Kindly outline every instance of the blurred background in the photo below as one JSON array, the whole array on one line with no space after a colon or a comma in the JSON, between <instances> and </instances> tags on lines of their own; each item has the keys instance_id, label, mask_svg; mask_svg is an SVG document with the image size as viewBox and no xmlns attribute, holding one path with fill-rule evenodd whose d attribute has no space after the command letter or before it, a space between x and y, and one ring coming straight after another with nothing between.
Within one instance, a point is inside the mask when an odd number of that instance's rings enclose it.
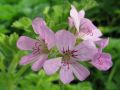
<instances>
[{"instance_id":1,"label":"blurred background","mask_svg":"<svg viewBox=\"0 0 120 90\"><path fill-rule=\"evenodd\" d=\"M64 28L68 28L68 24L67 23L71 4L75 5L75 6L78 10L83 9L86 11L86 17L92 20L95 25L99 27L99 29L104 33L103 37L108 37L110 38L110 42L108 46L103 50L106 52L111 53L113 62L113 65L111 69L105 72L100 71L93 67L89 65L88 67L91 72L91 74L88 78L88 79L82 82L75 80L70 84L65 86L65 90L120 90L120 0L0 0L0 90L59 90L59 77L58 73L52 76L47 76L42 70L38 72L33 72L31 69L30 65L22 66L19 65L20 58L24 55L28 53L28 52L23 51L19 50L16 46L16 42L20 35L26 35L31 37L35 37L31 24L31 20L38 16L44 18L50 28L56 32L56 31Z\"/></svg>"}]
</instances>

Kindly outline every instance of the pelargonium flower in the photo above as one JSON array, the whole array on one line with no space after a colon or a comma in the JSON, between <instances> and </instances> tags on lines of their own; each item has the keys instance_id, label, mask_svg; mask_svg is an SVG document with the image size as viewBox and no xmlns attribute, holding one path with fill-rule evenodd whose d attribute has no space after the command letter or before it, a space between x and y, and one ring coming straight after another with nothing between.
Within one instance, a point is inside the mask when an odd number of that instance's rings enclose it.
<instances>
[{"instance_id":1,"label":"pelargonium flower","mask_svg":"<svg viewBox=\"0 0 120 90\"><path fill-rule=\"evenodd\" d=\"M85 12L86 11L82 10L78 12L77 12L76 8L72 5L71 4L70 17L68 18L70 27L73 27L73 25L76 29L76 35L79 39L80 38L84 40L88 40L89 39L93 41L95 41L100 40L100 36L102 36L102 33L100 31L89 19L85 18Z\"/></svg>"},{"instance_id":2,"label":"pelargonium flower","mask_svg":"<svg viewBox=\"0 0 120 90\"><path fill-rule=\"evenodd\" d=\"M96 41L96 43L99 47L98 51L94 56L90 63L98 69L104 71L105 71L111 68L112 64L112 60L110 59L112 59L110 54L108 53L103 53L102 50L104 48L108 45L109 39L101 39L103 40Z\"/></svg>"},{"instance_id":3,"label":"pelargonium flower","mask_svg":"<svg viewBox=\"0 0 120 90\"><path fill-rule=\"evenodd\" d=\"M55 42L55 37L54 32L47 27L45 21L42 19L38 17L39 18L35 18L32 23L33 28L35 32L35 33L39 35L39 39L33 39L26 36L22 36L18 39L17 43L17 47L22 50L28 50L32 51L32 53L28 55L22 57L20 63L21 65L25 65L31 63L33 63L32 68L34 71L38 71L43 65L46 60L47 60L49 51L53 46L54 48Z\"/></svg>"},{"instance_id":4,"label":"pelargonium flower","mask_svg":"<svg viewBox=\"0 0 120 90\"><path fill-rule=\"evenodd\" d=\"M74 44L76 44L76 40L75 36L71 33L67 31L63 30L56 32L56 45L60 53L61 53L61 57L56 58L48 60L44 63L44 67L43 65L45 71L48 75L52 75L53 74L60 69L60 77L61 81L65 84L69 83L74 79L74 75L81 81L85 80L89 75L90 73L88 69L86 68L81 64L79 64L79 61L86 61L92 58L97 51L97 49L94 43L89 40L84 41L77 45Z\"/></svg>"}]
</instances>

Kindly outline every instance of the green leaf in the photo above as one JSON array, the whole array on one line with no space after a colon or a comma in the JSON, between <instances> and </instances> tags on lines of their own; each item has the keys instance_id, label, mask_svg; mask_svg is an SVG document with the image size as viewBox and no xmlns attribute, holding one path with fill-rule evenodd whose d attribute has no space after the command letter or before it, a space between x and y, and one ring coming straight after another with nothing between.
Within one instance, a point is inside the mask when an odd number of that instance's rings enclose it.
<instances>
[{"instance_id":1,"label":"green leaf","mask_svg":"<svg viewBox=\"0 0 120 90\"><path fill-rule=\"evenodd\" d=\"M16 20L12 25L12 27L14 27L26 30L30 27L32 22L31 19L30 19L26 17L24 17L20 18L17 22Z\"/></svg>"}]
</instances>

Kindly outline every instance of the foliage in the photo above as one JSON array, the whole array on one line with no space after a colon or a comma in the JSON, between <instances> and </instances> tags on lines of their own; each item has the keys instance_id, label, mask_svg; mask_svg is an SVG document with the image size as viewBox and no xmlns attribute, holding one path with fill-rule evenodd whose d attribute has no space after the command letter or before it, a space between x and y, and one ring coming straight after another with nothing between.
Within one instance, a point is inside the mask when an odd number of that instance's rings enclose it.
<instances>
[{"instance_id":1,"label":"foliage","mask_svg":"<svg viewBox=\"0 0 120 90\"><path fill-rule=\"evenodd\" d=\"M120 67L120 43L119 45L120 39L120 27L119 23L120 19L120 1L118 0L0 0L0 90L42 90L40 89L46 90L50 89L51 90L57 90L59 87L59 83L58 74L53 76L48 76L43 72L45 71L34 72L31 70L30 65L24 66L20 66L19 63L20 58L28 53L29 52L20 51L16 46L16 42L20 35L26 35L35 38L35 34L33 34L32 26L31 25L32 19L38 16L42 17L46 20L47 24L52 30L56 32L57 30L64 29L68 29L67 18L69 15L70 5L73 4L77 7L78 10L83 9L85 9L87 17L91 19L95 25L99 26L100 30L104 33L104 37L110 37L110 42L109 46L105 49L105 52L110 52L112 56L113 60L113 66L109 71L105 72L98 71L97 69L94 69L90 66L88 66L91 72L91 75L86 81L82 82L76 80L74 81L69 85L65 85L65 90L115 90L119 90L120 88L120 76L119 78L120 72L119 73Z\"/></svg>"}]
</instances>

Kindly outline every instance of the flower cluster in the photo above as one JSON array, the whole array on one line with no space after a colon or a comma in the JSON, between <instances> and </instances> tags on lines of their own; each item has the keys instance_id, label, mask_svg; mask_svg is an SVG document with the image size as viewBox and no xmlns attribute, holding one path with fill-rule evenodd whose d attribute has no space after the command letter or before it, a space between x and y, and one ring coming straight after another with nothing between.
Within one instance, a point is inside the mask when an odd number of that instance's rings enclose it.
<instances>
[{"instance_id":1,"label":"flower cluster","mask_svg":"<svg viewBox=\"0 0 120 90\"><path fill-rule=\"evenodd\" d=\"M70 17L68 17L68 23L70 28L67 30L59 30L59 31L55 33L50 29L47 26L44 20L43 19L38 17L33 20L32 25L33 28L35 33L38 35L38 39L32 39L26 36L21 36L17 42L17 47L22 50L30 50L31 52L31 54L27 55L22 57L20 61L20 65L32 64L32 70L37 71L41 69L42 68L45 70L46 74L51 75L58 71L60 71L60 80L65 84L70 83L74 78L74 76L81 81L85 80L90 74L89 70L84 66L81 64L80 63L85 61L85 63L88 63L92 65L98 69L104 71L108 70L112 65L111 55L107 53L103 53L102 50L108 45L109 39L107 38L101 38L102 34L100 31L89 19L85 18L85 12L86 11L82 10L78 12L74 6L71 6L70 15ZM48 56L51 50L56 47L56 48L58 51L59 55L53 58L49 58ZM79 42L77 41L79 38Z\"/></svg>"}]
</instances>

